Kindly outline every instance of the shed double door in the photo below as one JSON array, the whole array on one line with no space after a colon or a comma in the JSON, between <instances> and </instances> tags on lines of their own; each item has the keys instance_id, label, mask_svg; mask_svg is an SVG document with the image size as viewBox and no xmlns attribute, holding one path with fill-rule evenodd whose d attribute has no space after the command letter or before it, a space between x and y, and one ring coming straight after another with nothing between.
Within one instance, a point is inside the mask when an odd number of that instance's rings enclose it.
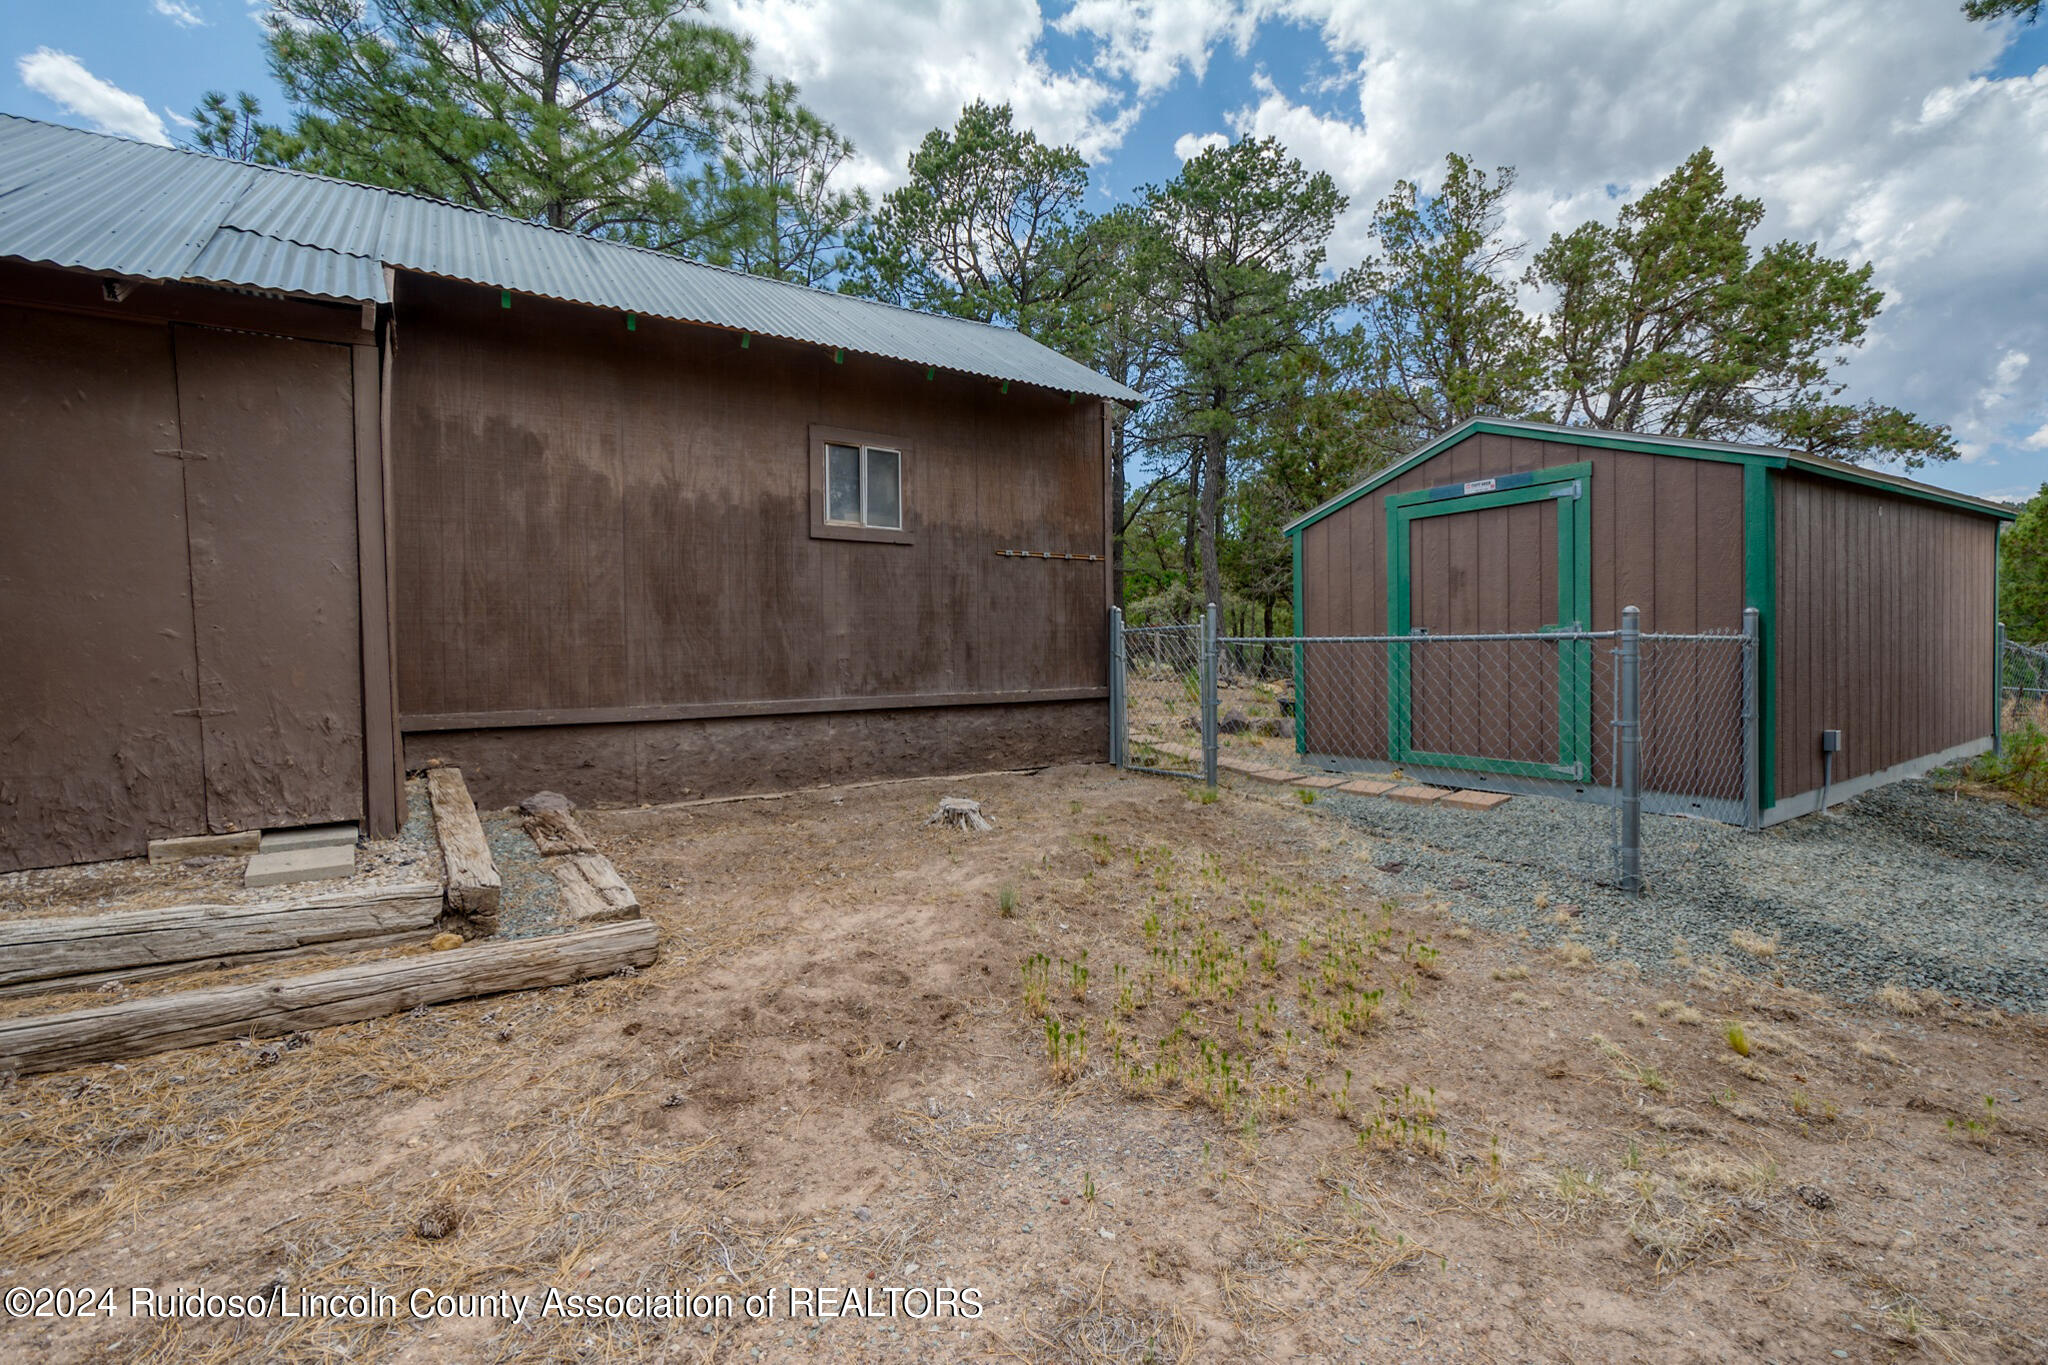
<instances>
[{"instance_id":1,"label":"shed double door","mask_svg":"<svg viewBox=\"0 0 2048 1365\"><path fill-rule=\"evenodd\" d=\"M1389 633L1416 641L1392 646L1389 744L1395 762L1556 781L1590 778L1591 658L1589 642L1542 637L1590 628L1586 503L1591 469L1577 464L1564 469L1509 475L1389 498ZM1480 635L1526 638L1468 640Z\"/></svg>"},{"instance_id":2,"label":"shed double door","mask_svg":"<svg viewBox=\"0 0 2048 1365\"><path fill-rule=\"evenodd\" d=\"M9 490L0 504L0 838L0 870L140 854L151 837L358 818L363 814L363 718L351 356L344 346L211 329L0 306L0 452Z\"/></svg>"}]
</instances>

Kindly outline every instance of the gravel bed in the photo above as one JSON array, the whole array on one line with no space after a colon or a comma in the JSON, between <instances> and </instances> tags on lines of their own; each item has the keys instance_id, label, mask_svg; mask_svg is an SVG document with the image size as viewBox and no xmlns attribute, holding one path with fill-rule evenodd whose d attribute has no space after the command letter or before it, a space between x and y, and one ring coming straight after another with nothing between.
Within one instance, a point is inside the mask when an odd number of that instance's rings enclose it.
<instances>
[{"instance_id":1,"label":"gravel bed","mask_svg":"<svg viewBox=\"0 0 2048 1365\"><path fill-rule=\"evenodd\" d=\"M493 938L515 939L561 932L570 929L558 882L548 869L516 811L480 812L480 820L503 886L498 930Z\"/></svg>"},{"instance_id":2,"label":"gravel bed","mask_svg":"<svg viewBox=\"0 0 2048 1365\"><path fill-rule=\"evenodd\" d=\"M1532 941L1548 946L1567 937L1554 917L1561 905L1576 910L1573 936L1601 956L1631 960L1650 973L1675 974L1674 951L1756 976L1781 971L1788 983L1856 1000L1889 983L1924 988L2017 1012L2048 1013L2048 820L2004 804L1945 793L1917 780L1889 786L1810 817L1752 834L1708 821L1645 816L1642 847L1648 892L1633 898L1593 879L1612 875L1607 849L1614 814L1604 808L1524 795L1489 813L1451 811L1318 792L1316 805L1375 837L1374 860L1395 892L1434 894L1455 912L1494 929L1529 930ZM1730 943L1736 929L1779 942L1768 961L1749 956Z\"/></svg>"}]
</instances>

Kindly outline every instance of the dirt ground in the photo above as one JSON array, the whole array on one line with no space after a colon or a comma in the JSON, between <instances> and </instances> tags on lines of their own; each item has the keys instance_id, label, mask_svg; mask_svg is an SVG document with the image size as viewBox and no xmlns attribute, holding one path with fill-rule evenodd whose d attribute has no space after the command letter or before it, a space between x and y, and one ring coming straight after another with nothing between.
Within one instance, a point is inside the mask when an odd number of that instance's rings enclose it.
<instances>
[{"instance_id":1,"label":"dirt ground","mask_svg":"<svg viewBox=\"0 0 2048 1365\"><path fill-rule=\"evenodd\" d=\"M236 1044L25 1080L0 1088L0 1285L118 1287L114 1318L0 1320L0 1356L44 1360L871 1360L2012 1361L2048 1359L2046 1023L1903 993L1877 1011L1713 970L1710 951L1647 979L1574 941L1548 949L1451 918L1425 894L1390 904L1380 887L1400 855L1283 793L1245 788L1206 804L1189 784L1084 767L689 807L587 812L580 817L664 931L663 960L634 977L435 1009L312 1035L289 1049ZM412 1317L413 1288L449 1293L776 1292L773 1315L704 1319ZM192 1321L124 1316L135 1285L261 1296L267 1305L375 1285L396 1295L396 1317ZM942 793L979 798L998 824L976 835L921 824ZM974 1293L979 1315L915 1316L937 1285ZM789 1314L790 1287L827 1287L832 1317Z\"/></svg>"}]
</instances>

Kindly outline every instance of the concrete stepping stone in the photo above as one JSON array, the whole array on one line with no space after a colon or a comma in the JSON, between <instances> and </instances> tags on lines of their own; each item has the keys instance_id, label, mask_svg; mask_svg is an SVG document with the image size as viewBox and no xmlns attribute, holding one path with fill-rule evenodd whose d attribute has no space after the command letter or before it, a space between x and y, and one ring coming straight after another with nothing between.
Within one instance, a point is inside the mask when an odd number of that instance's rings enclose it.
<instances>
[{"instance_id":1,"label":"concrete stepping stone","mask_svg":"<svg viewBox=\"0 0 2048 1365\"><path fill-rule=\"evenodd\" d=\"M1473 790L1460 790L1443 797L1437 804L1445 807L1480 811L1491 810L1512 800L1510 794Z\"/></svg>"},{"instance_id":2,"label":"concrete stepping stone","mask_svg":"<svg viewBox=\"0 0 2048 1365\"><path fill-rule=\"evenodd\" d=\"M1397 788L1387 793L1387 799L1406 804L1419 805L1435 805L1451 794L1451 790L1423 785L1412 785Z\"/></svg>"},{"instance_id":3,"label":"concrete stepping stone","mask_svg":"<svg viewBox=\"0 0 2048 1365\"><path fill-rule=\"evenodd\" d=\"M329 845L260 852L251 857L245 876L245 887L253 888L349 877L355 872L355 846L351 843L344 846Z\"/></svg>"},{"instance_id":4,"label":"concrete stepping stone","mask_svg":"<svg viewBox=\"0 0 2048 1365\"><path fill-rule=\"evenodd\" d=\"M264 853L281 852L307 848L334 847L354 847L359 835L358 826L350 821L306 827L263 832L259 850Z\"/></svg>"}]
</instances>

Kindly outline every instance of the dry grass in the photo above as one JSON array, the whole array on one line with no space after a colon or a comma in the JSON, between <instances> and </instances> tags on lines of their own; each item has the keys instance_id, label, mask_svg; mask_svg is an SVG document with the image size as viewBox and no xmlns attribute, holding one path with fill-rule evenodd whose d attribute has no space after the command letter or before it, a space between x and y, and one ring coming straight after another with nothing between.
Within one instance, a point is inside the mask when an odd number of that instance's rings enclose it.
<instances>
[{"instance_id":1,"label":"dry grass","mask_svg":"<svg viewBox=\"0 0 2048 1365\"><path fill-rule=\"evenodd\" d=\"M1107 1274L1098 1278L1092 1293L1062 1288L1051 1307L1044 1327L1026 1327L1024 1336L1051 1360L1078 1362L1088 1365L1107 1362L1189 1362L1198 1358L1198 1337L1193 1324L1181 1313L1168 1306L1128 1300L1113 1292L1106 1292Z\"/></svg>"},{"instance_id":2,"label":"dry grass","mask_svg":"<svg viewBox=\"0 0 2048 1365\"><path fill-rule=\"evenodd\" d=\"M1558 961L1567 968L1586 969L1593 965L1594 956L1591 948L1583 943L1569 942L1557 946L1554 953Z\"/></svg>"},{"instance_id":3,"label":"dry grass","mask_svg":"<svg viewBox=\"0 0 2048 1365\"><path fill-rule=\"evenodd\" d=\"M1872 995L1875 1002L1891 1013L1905 1017L1914 1017L1925 1013L1925 1007L1920 998L1907 988L1894 983L1882 986Z\"/></svg>"},{"instance_id":4,"label":"dry grass","mask_svg":"<svg viewBox=\"0 0 2048 1365\"><path fill-rule=\"evenodd\" d=\"M19 1082L5 1133L11 1169L0 1199L0 1262L23 1264L55 1258L105 1238L109 1226L150 1227L158 1210L335 1140L340 1130L328 1116L360 1108L433 1104L513 1054L556 1052L629 1005L644 987L631 979L615 979L321 1031L275 1063L258 1065L258 1048L229 1046L176 1053L82 1081L61 1075ZM505 1283L575 1283L586 1244L607 1230L643 1220L619 1205L618 1192L632 1190L635 1211L721 1157L722 1139L661 1150L620 1148L606 1137L622 1115L650 1101L641 1090L594 1076L534 1075L518 1114L482 1148L452 1161L428 1148L323 1192L316 1239L299 1235L297 1213L254 1230L261 1243L283 1247L278 1273L291 1284L429 1285L458 1294ZM165 1324L152 1335L153 1357L167 1361L381 1356L381 1325L308 1319L279 1325L257 1338L255 1325L201 1341L199 1324ZM710 1283L715 1271L699 1252L673 1246L654 1257L676 1283ZM603 1328L606 1349L628 1359L648 1345L645 1324L621 1322ZM734 1264L770 1268L786 1259L757 1243ZM541 1324L536 1342L570 1343L577 1332L559 1321ZM423 1236L422 1223L451 1224L441 1237ZM728 1232L728 1248L748 1239Z\"/></svg>"},{"instance_id":5,"label":"dry grass","mask_svg":"<svg viewBox=\"0 0 2048 1365\"><path fill-rule=\"evenodd\" d=\"M1729 941L1737 950L1759 961L1768 961L1774 958L1779 950L1780 944L1777 935L1767 938L1745 929L1738 928L1730 932Z\"/></svg>"},{"instance_id":6,"label":"dry grass","mask_svg":"<svg viewBox=\"0 0 2048 1365\"><path fill-rule=\"evenodd\" d=\"M1766 1152L1744 1161L1720 1151L1692 1151L1684 1154L1674 1164L1674 1174L1695 1187L1720 1190L1757 1200L1764 1199L1774 1192L1780 1180L1779 1163Z\"/></svg>"}]
</instances>

